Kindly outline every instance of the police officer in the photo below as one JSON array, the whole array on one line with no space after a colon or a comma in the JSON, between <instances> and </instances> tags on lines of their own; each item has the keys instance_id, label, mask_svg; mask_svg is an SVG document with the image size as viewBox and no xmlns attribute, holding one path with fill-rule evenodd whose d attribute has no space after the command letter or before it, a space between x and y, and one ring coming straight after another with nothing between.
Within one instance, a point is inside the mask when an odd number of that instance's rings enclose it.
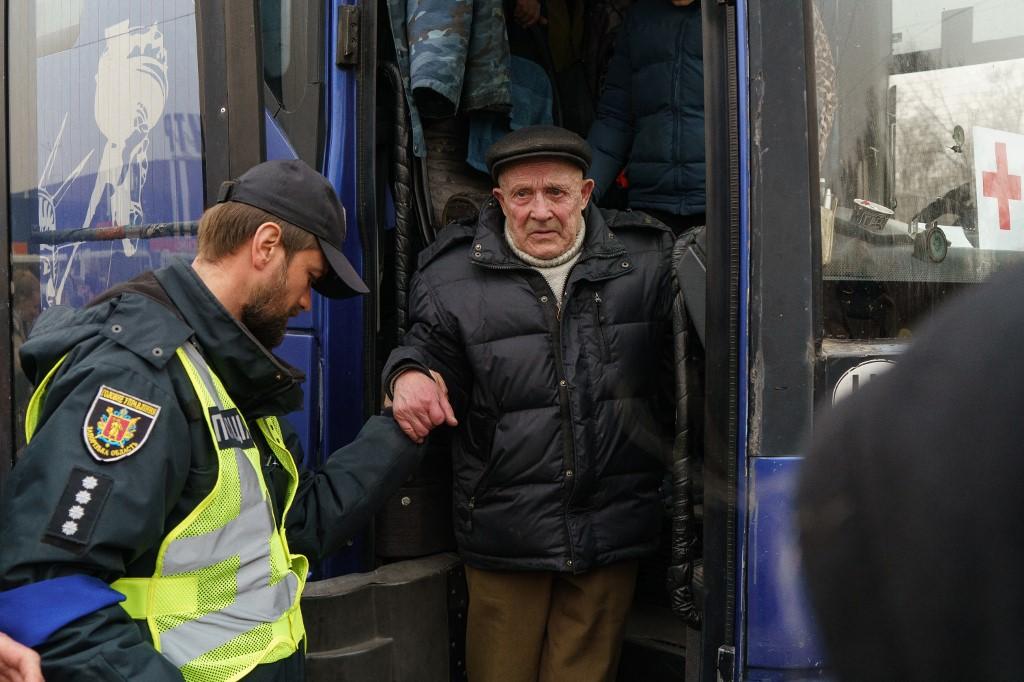
<instances>
[{"instance_id":1,"label":"police officer","mask_svg":"<svg viewBox=\"0 0 1024 682\"><path fill-rule=\"evenodd\" d=\"M282 341L288 317L310 308L310 288L336 299L368 291L341 251L345 233L344 211L328 181L299 161L274 161L258 165L221 189L218 201L201 219L196 260L176 262L113 288L80 312L58 307L42 315L21 352L23 367L36 386L26 417L28 443L6 486L0 508L0 628L41 653L46 679L130 679L151 680L302 679L304 629L299 603L310 561L332 552L357 531L416 465L420 451L388 417L372 417L352 444L332 454L321 471L298 473L296 440L278 417L301 407L303 375L269 352Z\"/></svg>"}]
</instances>

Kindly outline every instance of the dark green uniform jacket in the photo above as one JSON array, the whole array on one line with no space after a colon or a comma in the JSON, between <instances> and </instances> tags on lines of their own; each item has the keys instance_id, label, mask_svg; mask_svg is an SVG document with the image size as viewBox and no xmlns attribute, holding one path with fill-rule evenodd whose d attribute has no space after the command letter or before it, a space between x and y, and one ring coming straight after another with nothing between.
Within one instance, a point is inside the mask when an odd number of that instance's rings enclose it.
<instances>
[{"instance_id":1,"label":"dark green uniform jacket","mask_svg":"<svg viewBox=\"0 0 1024 682\"><path fill-rule=\"evenodd\" d=\"M217 476L217 457L194 391L174 351L192 338L247 420L264 460L264 476L274 496L275 514L282 508L287 477L252 422L256 417L286 414L300 407L302 375L267 352L220 304L186 263L180 262L121 286L88 308L78 311L57 307L43 314L21 352L23 368L36 386L64 354L68 356L49 385L36 434L15 465L0 502L0 591L64 575L86 574L110 583L124 576L151 576L160 542L210 491ZM285 525L291 551L307 555L312 562L333 551L367 523L377 508L416 466L421 450L403 435L390 417L373 417L352 444L333 453L321 471L303 473ZM87 615L57 631L39 648L47 681L70 679L181 680L178 670L152 647L145 624L133 622L117 603ZM113 461L98 461L82 434L101 386L160 407L157 417L139 424L134 441L143 443L127 457ZM302 679L302 651L287 659L256 668L247 679ZM84 475L97 481L84 514L68 527L68 510Z\"/></svg>"}]
</instances>

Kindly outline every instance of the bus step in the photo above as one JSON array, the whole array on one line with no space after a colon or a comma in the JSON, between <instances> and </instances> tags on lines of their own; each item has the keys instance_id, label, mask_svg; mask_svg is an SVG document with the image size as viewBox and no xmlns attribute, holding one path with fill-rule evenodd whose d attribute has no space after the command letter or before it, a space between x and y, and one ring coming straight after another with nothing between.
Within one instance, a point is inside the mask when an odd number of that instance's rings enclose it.
<instances>
[{"instance_id":1,"label":"bus step","mask_svg":"<svg viewBox=\"0 0 1024 682\"><path fill-rule=\"evenodd\" d=\"M449 636L450 628L457 627L464 615L452 612L450 604L451 591L457 591L462 566L455 554L440 554L419 559L388 564L368 573L347 575L307 584L302 600L302 608L307 634L307 679L311 682L343 680L386 680L390 682L448 682L461 664L461 655Z\"/></svg>"},{"instance_id":2,"label":"bus step","mask_svg":"<svg viewBox=\"0 0 1024 682\"><path fill-rule=\"evenodd\" d=\"M666 607L636 601L628 616L617 680L621 682L683 682L685 673L686 629L682 621Z\"/></svg>"}]
</instances>

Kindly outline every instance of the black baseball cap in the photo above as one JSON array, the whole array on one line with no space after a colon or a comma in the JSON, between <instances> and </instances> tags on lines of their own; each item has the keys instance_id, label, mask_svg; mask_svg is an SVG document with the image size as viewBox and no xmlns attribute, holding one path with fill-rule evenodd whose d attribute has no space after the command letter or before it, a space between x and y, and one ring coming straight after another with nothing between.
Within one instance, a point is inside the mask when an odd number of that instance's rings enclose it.
<instances>
[{"instance_id":1,"label":"black baseball cap","mask_svg":"<svg viewBox=\"0 0 1024 682\"><path fill-rule=\"evenodd\" d=\"M493 179L496 183L501 170L511 163L526 160L554 157L568 161L580 167L585 174L589 168L592 156L591 149L587 142L574 132L557 126L540 125L521 128L509 133L491 145L486 153L485 160Z\"/></svg>"},{"instance_id":2,"label":"black baseball cap","mask_svg":"<svg viewBox=\"0 0 1024 682\"><path fill-rule=\"evenodd\" d=\"M315 236L331 271L314 283L314 288L323 295L332 298L344 298L367 293L368 289L342 252L346 231L346 217L345 210L329 181L301 160L273 160L256 165L234 180L222 183L216 203L231 201L243 203L263 210Z\"/></svg>"}]
</instances>

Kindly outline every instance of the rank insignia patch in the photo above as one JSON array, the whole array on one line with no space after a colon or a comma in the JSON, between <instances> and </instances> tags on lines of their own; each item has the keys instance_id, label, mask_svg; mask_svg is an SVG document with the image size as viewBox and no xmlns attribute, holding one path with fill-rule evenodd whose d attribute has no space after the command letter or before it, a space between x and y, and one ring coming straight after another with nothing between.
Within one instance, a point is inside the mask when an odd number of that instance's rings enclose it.
<instances>
[{"instance_id":1,"label":"rank insignia patch","mask_svg":"<svg viewBox=\"0 0 1024 682\"><path fill-rule=\"evenodd\" d=\"M94 459L103 462L110 462L125 458L137 452L146 441L158 417L161 407L106 386L101 386L86 417L83 427L83 435L87 448Z\"/></svg>"},{"instance_id":2,"label":"rank insignia patch","mask_svg":"<svg viewBox=\"0 0 1024 682\"><path fill-rule=\"evenodd\" d=\"M113 486L113 479L102 474L90 472L79 467L74 467L71 472L67 484L47 527L44 537L45 542L73 550L76 545L84 545L89 542L97 520Z\"/></svg>"}]
</instances>

